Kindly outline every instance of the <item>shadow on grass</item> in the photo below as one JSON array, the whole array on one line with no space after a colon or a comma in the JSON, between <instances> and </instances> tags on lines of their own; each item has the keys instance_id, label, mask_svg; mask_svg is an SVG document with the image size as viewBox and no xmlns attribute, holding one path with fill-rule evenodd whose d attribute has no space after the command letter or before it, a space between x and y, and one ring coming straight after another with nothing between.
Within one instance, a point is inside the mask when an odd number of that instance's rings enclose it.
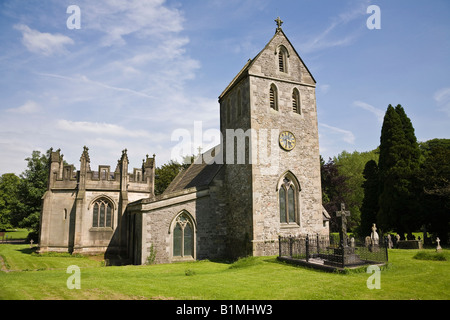
<instances>
[{"instance_id":1,"label":"shadow on grass","mask_svg":"<svg viewBox=\"0 0 450 320\"><path fill-rule=\"evenodd\" d=\"M17 251L21 252L21 253L30 255L34 253L36 253L37 247L31 247L33 248L27 247L29 248L24 248L16 250Z\"/></svg>"}]
</instances>

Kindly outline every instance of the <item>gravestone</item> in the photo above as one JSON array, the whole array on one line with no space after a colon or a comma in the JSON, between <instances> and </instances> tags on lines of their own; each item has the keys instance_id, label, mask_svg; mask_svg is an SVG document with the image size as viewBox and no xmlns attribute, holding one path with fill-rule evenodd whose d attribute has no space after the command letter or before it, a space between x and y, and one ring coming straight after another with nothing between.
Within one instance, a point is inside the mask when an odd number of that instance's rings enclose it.
<instances>
[{"instance_id":1,"label":"gravestone","mask_svg":"<svg viewBox=\"0 0 450 320\"><path fill-rule=\"evenodd\" d=\"M336 217L341 217L340 222L340 227L339 231L340 237L341 242L339 248L334 248L334 255L341 257L340 261L329 261L325 260L324 264L329 265L336 265L341 266L352 265L361 263L359 256L355 254L355 249L354 245L350 246L348 245L347 224L347 219L346 217L350 216L350 211L345 211L345 204L341 202L341 210L336 212Z\"/></svg>"},{"instance_id":2,"label":"gravestone","mask_svg":"<svg viewBox=\"0 0 450 320\"><path fill-rule=\"evenodd\" d=\"M438 236L436 239L437 244L436 251L438 252L442 251L442 249L440 245L440 240Z\"/></svg>"},{"instance_id":3,"label":"gravestone","mask_svg":"<svg viewBox=\"0 0 450 320\"><path fill-rule=\"evenodd\" d=\"M393 248L393 240L392 242L391 236L389 233L387 236L388 244L388 248L391 249Z\"/></svg>"},{"instance_id":4,"label":"gravestone","mask_svg":"<svg viewBox=\"0 0 450 320\"><path fill-rule=\"evenodd\" d=\"M377 224L373 223L372 228L371 237L370 235L371 241L371 245L370 250L374 252L379 250L379 238L378 234L376 230L377 230L376 225Z\"/></svg>"},{"instance_id":5,"label":"gravestone","mask_svg":"<svg viewBox=\"0 0 450 320\"><path fill-rule=\"evenodd\" d=\"M348 243L347 226L347 221L346 217L350 215L350 211L345 211L345 204L341 202L341 210L336 212L336 217L341 217L339 233L340 237L341 244L339 245L342 247L348 247Z\"/></svg>"}]
</instances>

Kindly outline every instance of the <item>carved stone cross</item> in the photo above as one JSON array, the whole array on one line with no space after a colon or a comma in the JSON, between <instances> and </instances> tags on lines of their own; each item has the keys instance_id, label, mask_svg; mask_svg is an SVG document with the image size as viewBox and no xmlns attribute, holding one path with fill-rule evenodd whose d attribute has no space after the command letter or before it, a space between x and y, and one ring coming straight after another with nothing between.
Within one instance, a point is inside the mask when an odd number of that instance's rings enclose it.
<instances>
[{"instance_id":1,"label":"carved stone cross","mask_svg":"<svg viewBox=\"0 0 450 320\"><path fill-rule=\"evenodd\" d=\"M282 26L283 22L280 18L281 17L277 17L277 18L278 19L274 20L277 24L277 30L280 29L281 29L281 24Z\"/></svg>"},{"instance_id":2,"label":"carved stone cross","mask_svg":"<svg viewBox=\"0 0 450 320\"><path fill-rule=\"evenodd\" d=\"M350 211L345 211L345 204L343 203L341 203L341 210L336 212L336 216L339 217L341 217L341 227L339 232L341 241L343 246L346 247L348 246L347 226L347 216L350 216Z\"/></svg>"}]
</instances>

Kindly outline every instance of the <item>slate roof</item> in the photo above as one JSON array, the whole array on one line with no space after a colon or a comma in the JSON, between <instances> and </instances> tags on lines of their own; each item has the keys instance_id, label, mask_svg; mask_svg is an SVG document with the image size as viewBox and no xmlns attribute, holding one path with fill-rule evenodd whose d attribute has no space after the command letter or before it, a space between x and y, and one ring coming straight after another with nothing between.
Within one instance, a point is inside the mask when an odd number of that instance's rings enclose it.
<instances>
[{"instance_id":1,"label":"slate roof","mask_svg":"<svg viewBox=\"0 0 450 320\"><path fill-rule=\"evenodd\" d=\"M164 195L195 187L198 188L204 187L209 185L222 167L224 164L211 163L213 164L207 164L203 160L201 164L197 164L195 160L188 168L180 172L176 177L166 189L163 194ZM211 154L211 150L209 150L201 155Z\"/></svg>"}]
</instances>

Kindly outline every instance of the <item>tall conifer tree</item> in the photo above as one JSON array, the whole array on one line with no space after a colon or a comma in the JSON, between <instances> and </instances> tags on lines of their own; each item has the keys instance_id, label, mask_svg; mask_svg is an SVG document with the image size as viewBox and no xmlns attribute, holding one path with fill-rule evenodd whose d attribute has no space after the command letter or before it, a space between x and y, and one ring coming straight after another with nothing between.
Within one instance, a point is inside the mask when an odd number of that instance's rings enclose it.
<instances>
[{"instance_id":1,"label":"tall conifer tree","mask_svg":"<svg viewBox=\"0 0 450 320\"><path fill-rule=\"evenodd\" d=\"M389 105L384 118L380 140L380 157L379 161L380 187L378 222L382 228L391 229L398 232L402 236L404 232L410 233L421 224L417 214L418 210L414 198L415 181L419 164L420 151L414 133L414 129L410 120L407 116L403 108L399 105L395 108Z\"/></svg>"}]
</instances>

